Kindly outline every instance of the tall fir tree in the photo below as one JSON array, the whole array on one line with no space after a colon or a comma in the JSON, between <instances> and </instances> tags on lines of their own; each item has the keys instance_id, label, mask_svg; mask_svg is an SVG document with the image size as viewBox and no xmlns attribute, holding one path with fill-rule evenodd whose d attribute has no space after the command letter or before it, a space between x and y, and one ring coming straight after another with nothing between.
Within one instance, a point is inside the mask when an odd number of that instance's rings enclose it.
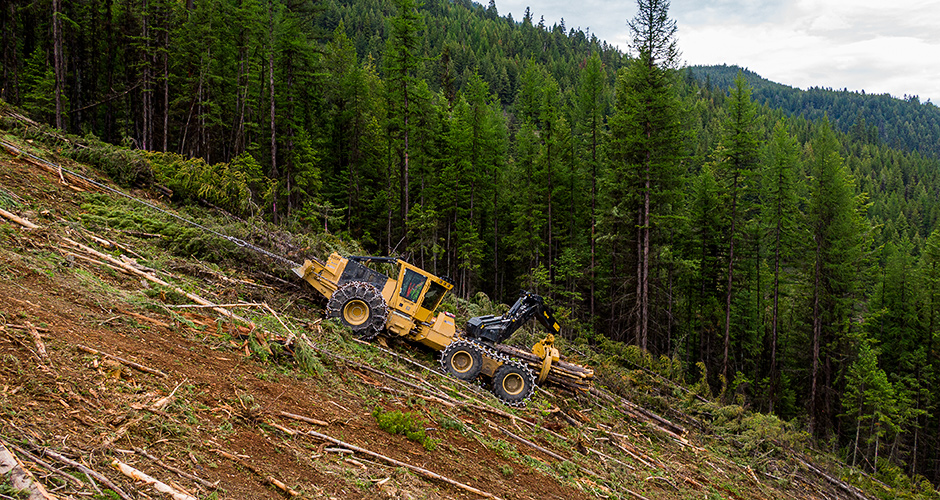
<instances>
[{"instance_id":1,"label":"tall fir tree","mask_svg":"<svg viewBox=\"0 0 940 500\"><path fill-rule=\"evenodd\" d=\"M826 434L832 430L839 392L835 384L839 369L837 365L846 347L846 335L854 329L853 322L861 269L860 262L864 256L862 244L865 223L861 216L863 208L857 203L853 178L846 169L839 153L839 143L827 120L823 120L817 130L811 146L808 181L810 189L808 223L813 245L809 273L810 284L811 366L808 405L809 429L811 434Z\"/></svg>"},{"instance_id":2,"label":"tall fir tree","mask_svg":"<svg viewBox=\"0 0 940 500\"><path fill-rule=\"evenodd\" d=\"M612 207L616 216L632 219L629 223L625 221L618 227L636 227L632 243L635 251L630 279L634 291L628 316L631 341L646 349L650 341L652 272L658 226L669 216L673 201L680 195L682 164L682 144L679 119L680 105L677 95L675 66L679 60L675 39L676 23L668 17L669 2L664 0L638 0L639 12L629 24L633 39L632 47L639 53L632 63L618 75L615 93L615 110L610 119L611 138L609 144L609 181L622 196L615 197L616 206Z\"/></svg>"},{"instance_id":3,"label":"tall fir tree","mask_svg":"<svg viewBox=\"0 0 940 500\"><path fill-rule=\"evenodd\" d=\"M773 278L770 292L771 310L769 321L769 358L767 374L768 382L767 408L770 413L774 411L781 387L779 344L781 321L781 300L782 288L787 281L788 269L792 267L794 252L794 240L799 223L799 219L796 177L800 170L799 161L799 149L795 140L789 133L786 121L781 119L775 124L768 149L767 160L763 165L761 189L761 220L766 249L769 255Z\"/></svg>"},{"instance_id":4,"label":"tall fir tree","mask_svg":"<svg viewBox=\"0 0 940 500\"><path fill-rule=\"evenodd\" d=\"M410 160L413 123L415 112L413 102L418 75L422 68L424 60L422 52L423 40L419 34L424 28L423 16L417 11L421 5L420 0L395 0L396 15L390 19L391 31L386 50L385 62L386 68L386 79L388 83L390 123L392 135L396 139L395 148L395 160L398 164L400 185L399 205L400 225L399 231L404 245L408 246L406 229L410 207Z\"/></svg>"},{"instance_id":5,"label":"tall fir tree","mask_svg":"<svg viewBox=\"0 0 940 500\"><path fill-rule=\"evenodd\" d=\"M751 90L743 75L739 74L731 90L728 102L727 117L723 125L723 135L716 154L725 193L728 198L727 226L727 256L725 298L725 309L722 372L725 381L729 380L729 353L731 342L732 304L736 259L736 243L743 235L744 224L753 211L753 183L754 171L758 163L758 151L759 145L756 127L756 108L751 99Z\"/></svg>"},{"instance_id":6,"label":"tall fir tree","mask_svg":"<svg viewBox=\"0 0 940 500\"><path fill-rule=\"evenodd\" d=\"M584 157L589 166L591 191L590 212L590 281L588 318L592 322L595 318L596 268L597 212L597 189L598 167L601 162L601 145L605 130L605 116L607 109L607 89L604 71L599 54L594 51L581 72L578 93L578 123L581 127L582 144L585 151Z\"/></svg>"}]
</instances>

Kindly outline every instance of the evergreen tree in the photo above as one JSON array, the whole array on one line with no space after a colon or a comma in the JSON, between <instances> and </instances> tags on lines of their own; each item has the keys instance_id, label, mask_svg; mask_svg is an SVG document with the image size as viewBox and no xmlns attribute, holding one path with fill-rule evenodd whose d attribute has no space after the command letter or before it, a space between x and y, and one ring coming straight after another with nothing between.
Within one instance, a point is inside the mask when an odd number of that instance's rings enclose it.
<instances>
[{"instance_id":1,"label":"evergreen tree","mask_svg":"<svg viewBox=\"0 0 940 500\"><path fill-rule=\"evenodd\" d=\"M675 41L676 23L668 17L668 0L638 0L639 12L630 23L634 49L639 52L635 60L618 75L615 93L615 110L610 119L611 136L609 154L611 183L622 196L616 196L615 217L632 218L632 223L623 222L619 227L635 227L633 272L629 275L635 289L629 315L632 340L645 349L649 344L651 271L655 250L654 239L658 224L668 216L672 201L678 196L681 176L681 146L678 97L675 89L676 77L674 68L678 55Z\"/></svg>"},{"instance_id":2,"label":"evergreen tree","mask_svg":"<svg viewBox=\"0 0 940 500\"><path fill-rule=\"evenodd\" d=\"M838 368L835 364L845 346L845 335L852 330L853 315L860 274L864 225L854 191L854 180L845 169L835 135L825 120L819 126L811 146L808 222L813 244L810 275L811 301L811 354L810 393L808 403L809 429L811 434L831 430L838 391L834 384Z\"/></svg>"},{"instance_id":3,"label":"evergreen tree","mask_svg":"<svg viewBox=\"0 0 940 500\"><path fill-rule=\"evenodd\" d=\"M588 318L592 321L596 317L595 306L595 290L597 222L597 189L598 167L601 161L600 147L604 132L607 97L606 81L599 54L593 52L581 73L578 97L578 118L575 122L581 124L582 143L587 152L583 156L589 165L591 190L590 213L590 282Z\"/></svg>"},{"instance_id":4,"label":"evergreen tree","mask_svg":"<svg viewBox=\"0 0 940 500\"><path fill-rule=\"evenodd\" d=\"M401 232L403 240L407 237L406 229L410 207L410 161L413 121L415 112L412 102L419 73L424 61L421 51L423 44L419 34L424 28L423 16L417 11L421 5L418 0L395 0L397 15L390 19L391 33L387 46L385 59L389 96L389 109L391 120L392 133L396 140L396 161L399 167L400 189L399 203L400 207Z\"/></svg>"},{"instance_id":5,"label":"evergreen tree","mask_svg":"<svg viewBox=\"0 0 940 500\"><path fill-rule=\"evenodd\" d=\"M753 186L751 182L755 168L758 162L758 143L756 127L756 110L750 96L751 92L742 74L735 79L735 86L731 89L728 104L728 115L723 125L723 136L716 154L726 195L730 198L728 207L727 260L724 332L722 374L725 380L729 380L729 350L731 342L732 300L736 260L735 243L751 210Z\"/></svg>"},{"instance_id":6,"label":"evergreen tree","mask_svg":"<svg viewBox=\"0 0 940 500\"><path fill-rule=\"evenodd\" d=\"M793 240L796 235L799 218L796 190L796 176L800 169L798 145L789 133L786 121L778 120L774 127L766 162L763 166L762 179L762 224L764 229L765 245L770 255L773 278L771 289L771 304L768 375L769 380L768 411L773 412L780 389L779 329L781 325L781 289L786 280L785 271L793 261Z\"/></svg>"}]
</instances>

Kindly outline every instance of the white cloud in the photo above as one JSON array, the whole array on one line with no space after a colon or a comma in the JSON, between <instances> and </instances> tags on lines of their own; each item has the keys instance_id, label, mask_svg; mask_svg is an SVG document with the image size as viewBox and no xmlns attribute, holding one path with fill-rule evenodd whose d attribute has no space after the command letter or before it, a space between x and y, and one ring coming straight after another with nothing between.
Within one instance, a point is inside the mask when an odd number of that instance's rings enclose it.
<instances>
[{"instance_id":1,"label":"white cloud","mask_svg":"<svg viewBox=\"0 0 940 500\"><path fill-rule=\"evenodd\" d=\"M895 96L914 95L940 103L940 0L848 0L672 0L670 14L678 23L678 43L684 61L690 64L733 64L748 68L773 81L802 88L815 86L864 90L868 93L889 93ZM535 23L543 16L548 27L564 18L566 27L588 30L622 50L628 50L630 35L626 24L636 13L636 3L622 0L585 0L575 3L564 0L547 0L531 7ZM521 20L527 4L520 0L496 1L501 16L511 12L515 20Z\"/></svg>"}]
</instances>

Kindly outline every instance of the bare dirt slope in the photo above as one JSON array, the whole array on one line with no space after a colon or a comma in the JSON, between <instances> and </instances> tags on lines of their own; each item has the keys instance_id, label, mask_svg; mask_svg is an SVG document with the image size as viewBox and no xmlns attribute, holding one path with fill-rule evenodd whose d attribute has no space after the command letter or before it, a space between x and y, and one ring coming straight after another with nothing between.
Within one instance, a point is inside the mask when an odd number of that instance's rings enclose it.
<instances>
[{"instance_id":1,"label":"bare dirt slope","mask_svg":"<svg viewBox=\"0 0 940 500\"><path fill-rule=\"evenodd\" d=\"M760 470L726 453L730 445L689 431L677 435L593 398L572 399L541 392L526 409L509 410L481 392L468 390L404 360L411 357L431 366L433 355L411 346L392 344L397 357L347 339L319 320L320 310L281 303L295 293L251 281L238 270L218 272L200 264L169 256L141 236L119 231L91 232L82 225L82 205L88 191L101 191L28 158L5 151L0 152L0 207L39 226L36 230L0 216L0 438L51 495L62 498L167 498L163 494L118 472L111 464L115 458L197 498L337 498L467 499L704 498L868 498L805 457L765 462ZM226 320L208 309L180 309L176 286L217 304L266 300L281 313L276 317L259 308L234 311L256 319L256 328ZM372 411L407 411L433 441L427 446L381 429ZM302 333L322 349L307 371L273 339ZM102 474L114 484L112 488L54 456L58 455ZM126 270L106 256L173 285L168 288ZM89 169L34 148L51 161L94 175ZM18 498L10 485L0 480L0 498ZM8 134L2 138L24 149L31 145ZM285 416L283 412L308 418L307 422Z\"/></svg>"}]
</instances>

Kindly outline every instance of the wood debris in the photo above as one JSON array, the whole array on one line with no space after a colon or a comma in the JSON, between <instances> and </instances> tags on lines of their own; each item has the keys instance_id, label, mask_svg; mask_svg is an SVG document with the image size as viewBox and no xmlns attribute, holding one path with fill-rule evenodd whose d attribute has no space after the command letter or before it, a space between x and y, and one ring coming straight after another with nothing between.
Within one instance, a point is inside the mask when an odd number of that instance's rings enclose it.
<instances>
[{"instance_id":1,"label":"wood debris","mask_svg":"<svg viewBox=\"0 0 940 500\"><path fill-rule=\"evenodd\" d=\"M6 478L8 474L8 479L11 486L16 489L28 492L27 500L51 500L55 498L49 494L43 486L6 446L3 442L0 442L0 477Z\"/></svg>"},{"instance_id":2,"label":"wood debris","mask_svg":"<svg viewBox=\"0 0 940 500\"><path fill-rule=\"evenodd\" d=\"M300 496L300 493L287 486L286 484L270 475L265 473L240 457L239 455L232 454L220 449L214 449L213 451L233 461L252 472L263 479L267 483L273 486L292 497Z\"/></svg>"},{"instance_id":3,"label":"wood debris","mask_svg":"<svg viewBox=\"0 0 940 500\"><path fill-rule=\"evenodd\" d=\"M110 464L122 473L136 481L144 482L159 492L166 494L175 500L198 500L189 494L180 491L162 482L115 458Z\"/></svg>"},{"instance_id":4,"label":"wood debris","mask_svg":"<svg viewBox=\"0 0 940 500\"><path fill-rule=\"evenodd\" d=\"M100 473L80 463L70 459L50 449L41 450L42 455L47 456L55 460L68 465L83 473L91 479L96 480L115 492L118 496L124 500L133 500L130 496L108 478Z\"/></svg>"},{"instance_id":5,"label":"wood debris","mask_svg":"<svg viewBox=\"0 0 940 500\"><path fill-rule=\"evenodd\" d=\"M0 216L12 221L28 229L39 229L39 226L25 219L15 215L5 210L0 209Z\"/></svg>"},{"instance_id":6,"label":"wood debris","mask_svg":"<svg viewBox=\"0 0 940 500\"><path fill-rule=\"evenodd\" d=\"M79 344L76 344L75 347L82 351L112 359L140 371L156 375L165 378L170 377L166 373L125 359L120 357L109 354L102 351Z\"/></svg>"},{"instance_id":7,"label":"wood debris","mask_svg":"<svg viewBox=\"0 0 940 500\"><path fill-rule=\"evenodd\" d=\"M390 458L372 451L353 445L314 431L308 431L306 434L368 456L381 460L396 466L406 468L424 477L444 482L451 485L468 492L488 498L500 500L497 496L451 479L428 470Z\"/></svg>"}]
</instances>

